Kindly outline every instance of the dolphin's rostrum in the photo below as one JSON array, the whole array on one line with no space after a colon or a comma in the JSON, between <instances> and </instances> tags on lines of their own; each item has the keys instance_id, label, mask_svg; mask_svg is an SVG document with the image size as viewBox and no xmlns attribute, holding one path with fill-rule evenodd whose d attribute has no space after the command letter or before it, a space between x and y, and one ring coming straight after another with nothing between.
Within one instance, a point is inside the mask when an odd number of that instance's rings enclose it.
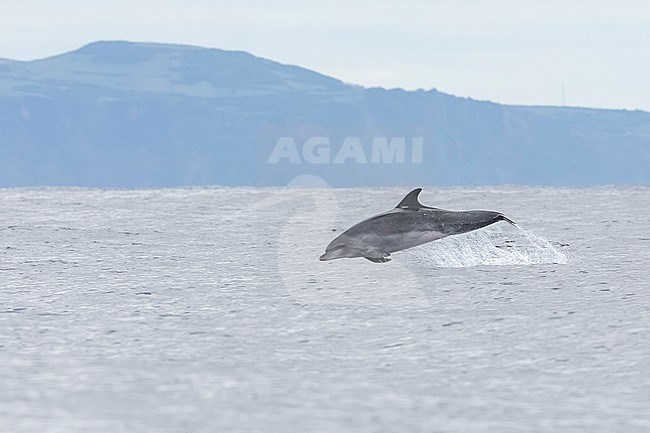
<instances>
[{"instance_id":1,"label":"dolphin's rostrum","mask_svg":"<svg viewBox=\"0 0 650 433\"><path fill-rule=\"evenodd\" d=\"M464 211L450 211L422 205L417 198L422 189L418 188L412 191L392 210L376 215L356 224L337 237L327 246L326 251L319 259L323 261L345 258L363 257L373 262L387 262L391 253L403 250L452 235L464 233L478 229L500 221L505 221L515 226L514 222L499 212L478 210Z\"/></svg>"}]
</instances>

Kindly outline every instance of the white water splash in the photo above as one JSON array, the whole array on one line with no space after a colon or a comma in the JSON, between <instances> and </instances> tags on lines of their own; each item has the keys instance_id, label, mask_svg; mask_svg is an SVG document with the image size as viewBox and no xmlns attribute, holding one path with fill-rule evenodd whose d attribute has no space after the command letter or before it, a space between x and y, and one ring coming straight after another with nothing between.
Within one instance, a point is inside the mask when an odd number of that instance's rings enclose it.
<instances>
[{"instance_id":1,"label":"white water splash","mask_svg":"<svg viewBox=\"0 0 650 433\"><path fill-rule=\"evenodd\" d=\"M557 249L545 238L534 234L520 227L515 232L497 227L477 231L456 236L452 236L409 250L402 255L393 256L401 260L427 267L458 268L486 265L526 265L549 264L567 264L567 255Z\"/></svg>"}]
</instances>

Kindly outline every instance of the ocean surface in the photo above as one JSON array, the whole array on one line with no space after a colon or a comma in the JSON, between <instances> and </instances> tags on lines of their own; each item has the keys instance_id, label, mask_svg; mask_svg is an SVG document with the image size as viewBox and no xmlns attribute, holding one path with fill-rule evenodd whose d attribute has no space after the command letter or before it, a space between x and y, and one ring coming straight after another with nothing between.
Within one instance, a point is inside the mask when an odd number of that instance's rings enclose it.
<instances>
[{"instance_id":1,"label":"ocean surface","mask_svg":"<svg viewBox=\"0 0 650 433\"><path fill-rule=\"evenodd\" d=\"M376 264L359 258L319 262L318 257L337 234L362 219L394 207L409 189L206 188L143 190L54 189L0 189L0 433L45 432L463 432L650 432L650 188L426 188L420 198L424 204L455 210L483 209L500 211L518 223L519 228L503 223L394 254L391 263Z\"/></svg>"}]
</instances>

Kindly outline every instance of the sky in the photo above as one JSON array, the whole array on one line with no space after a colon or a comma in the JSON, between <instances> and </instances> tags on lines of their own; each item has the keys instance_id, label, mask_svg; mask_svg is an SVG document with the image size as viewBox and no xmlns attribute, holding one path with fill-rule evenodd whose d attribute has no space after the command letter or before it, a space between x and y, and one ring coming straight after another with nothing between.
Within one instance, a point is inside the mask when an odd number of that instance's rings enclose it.
<instances>
[{"instance_id":1,"label":"sky","mask_svg":"<svg viewBox=\"0 0 650 433\"><path fill-rule=\"evenodd\" d=\"M246 51L258 56L311 69L365 87L403 88L408 90L433 88L455 95L504 103L530 105L557 105L650 110L650 3L645 0L534 1L528 0L406 0L398 1L372 0L312 2L301 0L210 0L61 0L55 1L35 0L10 2L2 0L0 4L0 57L18 60L32 60L71 51L96 40L122 40L189 44L207 47Z\"/></svg>"}]
</instances>

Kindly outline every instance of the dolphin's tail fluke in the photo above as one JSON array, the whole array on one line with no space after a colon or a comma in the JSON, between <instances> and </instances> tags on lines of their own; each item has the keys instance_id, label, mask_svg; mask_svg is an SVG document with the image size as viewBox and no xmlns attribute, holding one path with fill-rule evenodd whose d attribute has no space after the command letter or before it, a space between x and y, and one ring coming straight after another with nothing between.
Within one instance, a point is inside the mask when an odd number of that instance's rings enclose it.
<instances>
[{"instance_id":1,"label":"dolphin's tail fluke","mask_svg":"<svg viewBox=\"0 0 650 433\"><path fill-rule=\"evenodd\" d=\"M517 224L513 221L504 215L503 214L499 214L498 216L498 220L501 221L505 221L509 223L514 226L517 226Z\"/></svg>"}]
</instances>

